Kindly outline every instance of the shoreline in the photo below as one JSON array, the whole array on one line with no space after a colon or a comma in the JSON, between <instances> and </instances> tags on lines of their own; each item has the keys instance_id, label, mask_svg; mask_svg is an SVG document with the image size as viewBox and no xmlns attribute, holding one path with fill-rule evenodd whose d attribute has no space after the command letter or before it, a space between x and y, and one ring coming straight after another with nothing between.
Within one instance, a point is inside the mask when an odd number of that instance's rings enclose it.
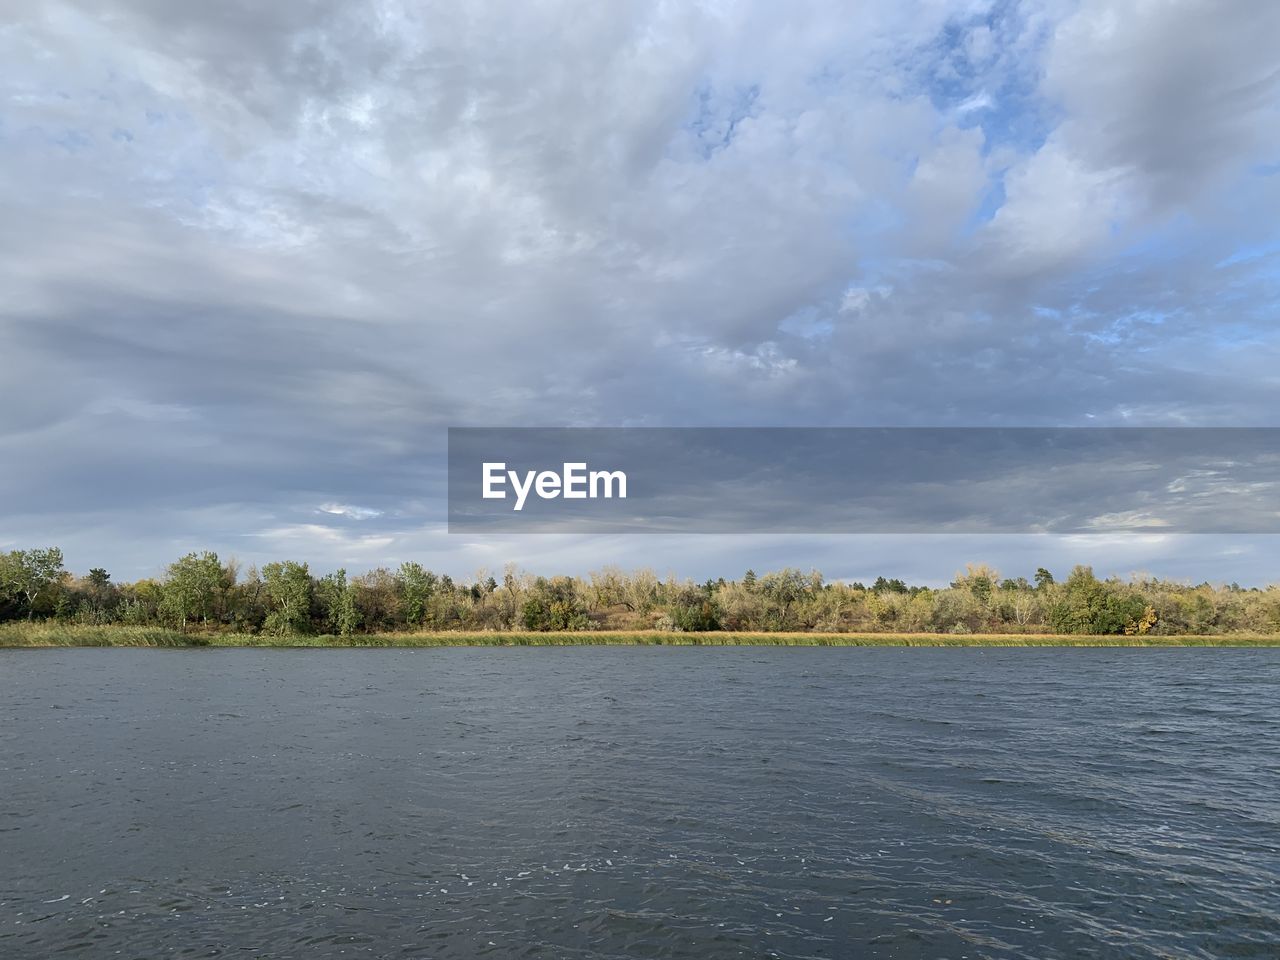
<instances>
[{"instance_id":1,"label":"shoreline","mask_svg":"<svg viewBox=\"0 0 1280 960\"><path fill-rule=\"evenodd\" d=\"M1203 635L1135 636L1113 635L746 632L579 631L575 632L452 632L392 633L345 636L183 632L153 627L88 626L12 623L0 627L0 649L28 649L108 647L155 649L199 648L406 648L619 646L806 647L923 647L1006 648L1011 647L1280 648L1280 635Z\"/></svg>"}]
</instances>

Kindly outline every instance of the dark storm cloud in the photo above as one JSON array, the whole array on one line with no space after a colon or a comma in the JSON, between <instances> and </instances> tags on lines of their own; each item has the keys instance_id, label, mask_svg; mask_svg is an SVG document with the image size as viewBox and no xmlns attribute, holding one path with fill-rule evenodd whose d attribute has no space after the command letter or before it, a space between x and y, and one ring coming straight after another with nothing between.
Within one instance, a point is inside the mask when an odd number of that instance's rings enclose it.
<instances>
[{"instance_id":1,"label":"dark storm cloud","mask_svg":"<svg viewBox=\"0 0 1280 960\"><path fill-rule=\"evenodd\" d=\"M0 42L0 447L1 547L56 539L78 567L102 560L149 569L177 548L206 546L261 559L285 552L348 565L423 555L464 570L473 554L588 566L614 548L601 541L478 544L443 538L443 427L464 424L1266 424L1280 407L1274 310L1280 189L1273 4L1153 3L694 4L170 3L10 3ZM665 565L661 545L632 560Z\"/></svg>"}]
</instances>

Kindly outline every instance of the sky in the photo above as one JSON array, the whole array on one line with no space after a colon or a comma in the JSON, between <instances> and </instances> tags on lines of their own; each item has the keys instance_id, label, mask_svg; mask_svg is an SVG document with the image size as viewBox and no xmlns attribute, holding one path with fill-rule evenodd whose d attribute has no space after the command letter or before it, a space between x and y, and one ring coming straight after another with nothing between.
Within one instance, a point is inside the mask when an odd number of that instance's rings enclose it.
<instances>
[{"instance_id":1,"label":"sky","mask_svg":"<svg viewBox=\"0 0 1280 960\"><path fill-rule=\"evenodd\" d=\"M103 565L119 579L158 575L179 554L208 548L251 564L290 557L355 571L412 559L463 578L513 562L540 573L583 573L609 563L698 578L794 565L842 578L944 583L967 561L987 561L1011 576L1091 562L1098 572L1258 584L1280 581L1280 538L1248 535L910 536L449 535L445 529L444 432L454 426L1280 426L1280 5L1268 0L729 2L381 2L329 0L173 4L164 0L0 0L0 550L57 543L74 570Z\"/></svg>"}]
</instances>

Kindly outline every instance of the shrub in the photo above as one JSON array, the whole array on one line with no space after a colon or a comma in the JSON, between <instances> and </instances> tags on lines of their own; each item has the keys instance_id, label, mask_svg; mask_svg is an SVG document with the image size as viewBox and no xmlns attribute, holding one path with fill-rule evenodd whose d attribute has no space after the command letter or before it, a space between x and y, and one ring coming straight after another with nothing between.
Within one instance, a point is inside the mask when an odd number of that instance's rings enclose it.
<instances>
[{"instance_id":1,"label":"shrub","mask_svg":"<svg viewBox=\"0 0 1280 960\"><path fill-rule=\"evenodd\" d=\"M1050 623L1057 632L1072 634L1122 634L1131 623L1136 623L1144 617L1147 607L1144 599L1121 584L1096 580L1090 567L1078 566L1073 571L1064 586L1061 596L1049 609Z\"/></svg>"}]
</instances>

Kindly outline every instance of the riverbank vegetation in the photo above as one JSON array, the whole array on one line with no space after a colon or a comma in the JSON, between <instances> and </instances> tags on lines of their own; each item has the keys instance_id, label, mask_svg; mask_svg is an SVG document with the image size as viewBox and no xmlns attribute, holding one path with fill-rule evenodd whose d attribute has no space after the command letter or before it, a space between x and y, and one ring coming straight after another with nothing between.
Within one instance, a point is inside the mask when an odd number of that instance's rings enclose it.
<instances>
[{"instance_id":1,"label":"riverbank vegetation","mask_svg":"<svg viewBox=\"0 0 1280 960\"><path fill-rule=\"evenodd\" d=\"M612 631L537 632L517 631L350 634L286 634L221 632L67 624L54 621L0 623L0 647L140 647L144 648L215 647L319 648L368 647L390 648L625 646L925 647L1280 647L1280 635L1260 636L1233 634L1206 636L1001 634L875 633L716 632Z\"/></svg>"},{"instance_id":2,"label":"riverbank vegetation","mask_svg":"<svg viewBox=\"0 0 1280 960\"><path fill-rule=\"evenodd\" d=\"M1105 636L1157 643L1162 638L1254 638L1280 634L1280 588L1178 583L1146 577L1098 579L1089 567L1076 567L1061 583L1044 567L1030 577L1004 577L984 564L971 564L943 588L929 588L881 577L870 583L828 581L818 571L789 570L696 582L609 567L583 577L537 576L509 567L499 576L484 572L459 582L411 562L350 576L342 569L317 576L304 561L283 561L245 568L212 552L192 553L171 562L160 577L118 584L102 567L77 576L65 570L60 550L48 548L0 553L0 643L25 644L24 638L75 637L77 643L150 646L234 643L309 643L441 645L456 635L460 642L528 643L537 638L568 637L590 642L695 642L786 642L789 636L847 637L849 643L876 637L916 638L922 635L970 640Z\"/></svg>"}]
</instances>

